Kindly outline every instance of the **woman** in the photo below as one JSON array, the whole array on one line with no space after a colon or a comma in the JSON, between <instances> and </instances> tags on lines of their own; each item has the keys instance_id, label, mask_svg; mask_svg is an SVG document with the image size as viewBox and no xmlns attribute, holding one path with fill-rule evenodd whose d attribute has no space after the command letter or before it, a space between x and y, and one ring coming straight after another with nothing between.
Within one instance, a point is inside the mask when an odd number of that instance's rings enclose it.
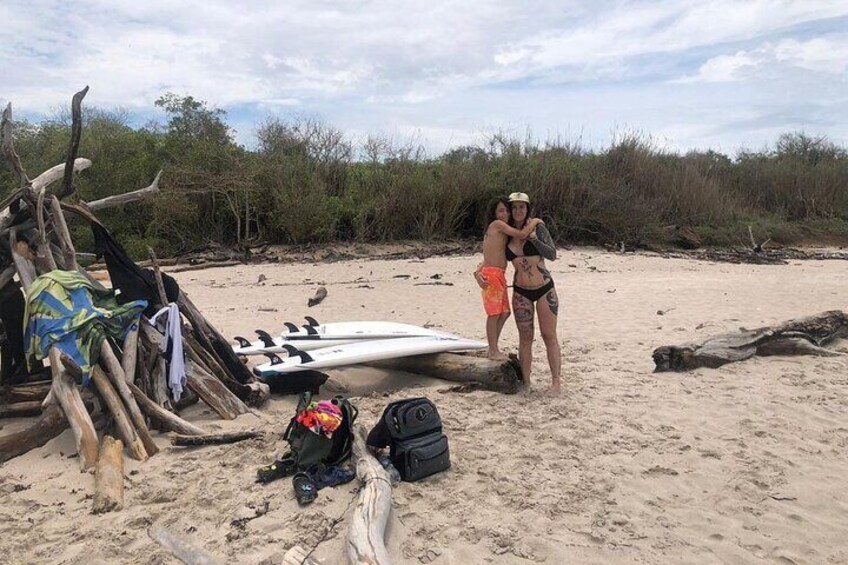
<instances>
[{"instance_id":1,"label":"woman","mask_svg":"<svg viewBox=\"0 0 848 565\"><path fill-rule=\"evenodd\" d=\"M536 218L527 223L522 231L509 226L510 216L510 202L503 196L492 202L487 220L488 225L483 242L483 261L474 273L475 280L482 289L483 305L487 315L486 330L488 345L488 357L494 359L502 359L506 357L499 351L498 342L503 326L510 315L510 311L505 274L507 262L505 251L509 237L514 237L518 240L525 240L541 221Z\"/></svg>"},{"instance_id":2,"label":"woman","mask_svg":"<svg viewBox=\"0 0 848 565\"><path fill-rule=\"evenodd\" d=\"M505 254L515 269L512 303L519 334L519 360L524 378L528 385L532 364L532 345L534 338L534 313L538 316L540 331L546 350L552 378L550 393L559 393L561 386L561 350L557 334L558 298L552 277L545 265L545 260L556 260L556 247L550 234L544 224L539 224L526 241L514 237L509 240ZM513 225L519 229L529 225L533 215L528 194L517 192L509 196Z\"/></svg>"}]
</instances>

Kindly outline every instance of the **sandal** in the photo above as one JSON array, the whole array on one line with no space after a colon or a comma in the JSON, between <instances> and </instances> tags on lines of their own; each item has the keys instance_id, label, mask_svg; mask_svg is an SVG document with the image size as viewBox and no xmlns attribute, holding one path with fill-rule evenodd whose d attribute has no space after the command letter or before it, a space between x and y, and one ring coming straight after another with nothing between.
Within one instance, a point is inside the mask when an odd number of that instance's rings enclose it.
<instances>
[{"instance_id":1,"label":"sandal","mask_svg":"<svg viewBox=\"0 0 848 565\"><path fill-rule=\"evenodd\" d=\"M296 498L300 505L305 505L314 501L317 497L318 490L315 484L308 474L304 472L299 472L293 476L293 486Z\"/></svg>"},{"instance_id":2,"label":"sandal","mask_svg":"<svg viewBox=\"0 0 848 565\"><path fill-rule=\"evenodd\" d=\"M297 463L292 457L287 457L276 461L270 465L264 466L257 470L256 483L266 484L278 479L294 474L297 468Z\"/></svg>"}]
</instances>

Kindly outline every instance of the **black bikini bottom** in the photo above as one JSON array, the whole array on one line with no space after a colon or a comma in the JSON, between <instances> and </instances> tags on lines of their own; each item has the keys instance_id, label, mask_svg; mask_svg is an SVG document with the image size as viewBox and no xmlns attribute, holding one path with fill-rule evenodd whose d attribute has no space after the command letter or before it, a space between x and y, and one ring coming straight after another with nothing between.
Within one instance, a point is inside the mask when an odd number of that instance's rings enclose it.
<instances>
[{"instance_id":1,"label":"black bikini bottom","mask_svg":"<svg viewBox=\"0 0 848 565\"><path fill-rule=\"evenodd\" d=\"M527 289L514 284L513 287L514 292L526 298L534 303L544 296L549 291L554 288L554 284L552 280L540 287L535 289Z\"/></svg>"}]
</instances>

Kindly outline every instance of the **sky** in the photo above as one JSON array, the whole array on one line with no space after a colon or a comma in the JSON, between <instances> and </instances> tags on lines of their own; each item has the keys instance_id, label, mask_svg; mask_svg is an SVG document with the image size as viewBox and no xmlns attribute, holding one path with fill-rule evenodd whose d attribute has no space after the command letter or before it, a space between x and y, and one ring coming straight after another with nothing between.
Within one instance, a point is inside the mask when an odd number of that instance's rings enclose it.
<instances>
[{"instance_id":1,"label":"sky","mask_svg":"<svg viewBox=\"0 0 848 565\"><path fill-rule=\"evenodd\" d=\"M74 92L89 84L85 105L125 110L135 125L165 118L153 102L167 91L196 97L225 110L239 143L254 146L256 127L269 116L285 118L294 114L316 117L346 132L356 142L372 135L422 143L433 156L456 146L483 144L495 132L542 142L555 139L600 148L627 133L637 133L661 146L678 151L714 149L731 155L742 148L763 149L784 132L803 131L848 146L848 0L557 1L348 1L82 0L73 3L43 0L0 0L0 103L12 102L16 117L38 120L67 105Z\"/></svg>"}]
</instances>

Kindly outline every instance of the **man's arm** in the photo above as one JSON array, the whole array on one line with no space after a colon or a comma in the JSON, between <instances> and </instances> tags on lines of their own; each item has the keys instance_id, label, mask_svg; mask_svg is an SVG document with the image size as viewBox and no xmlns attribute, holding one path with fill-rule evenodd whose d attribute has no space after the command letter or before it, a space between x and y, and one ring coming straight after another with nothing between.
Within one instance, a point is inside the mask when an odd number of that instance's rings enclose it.
<instances>
[{"instance_id":1,"label":"man's arm","mask_svg":"<svg viewBox=\"0 0 848 565\"><path fill-rule=\"evenodd\" d=\"M534 245L542 257L551 261L556 260L556 246L550 233L544 224L539 224L536 228L535 235L530 236Z\"/></svg>"}]
</instances>

